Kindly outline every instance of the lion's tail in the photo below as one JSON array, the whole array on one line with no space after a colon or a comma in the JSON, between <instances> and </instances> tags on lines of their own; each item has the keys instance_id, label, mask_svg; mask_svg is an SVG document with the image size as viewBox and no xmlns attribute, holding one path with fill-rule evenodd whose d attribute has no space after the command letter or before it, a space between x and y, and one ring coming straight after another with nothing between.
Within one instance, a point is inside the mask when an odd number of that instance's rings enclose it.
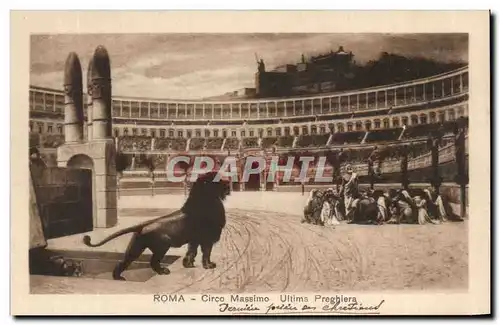
<instances>
[{"instance_id":1,"label":"lion's tail","mask_svg":"<svg viewBox=\"0 0 500 325\"><path fill-rule=\"evenodd\" d=\"M83 238L83 242L86 246L91 247L99 247L112 240L128 233L135 232L141 229L162 219L169 218L178 215L180 211L176 210L170 214L149 220L144 222L140 224L125 228L114 233L97 243L93 244L91 243L91 239L89 235L85 235Z\"/></svg>"},{"instance_id":2,"label":"lion's tail","mask_svg":"<svg viewBox=\"0 0 500 325\"><path fill-rule=\"evenodd\" d=\"M85 235L83 238L83 243L87 246L92 247L96 247L101 246L106 243L118 237L128 233L136 231L141 228L141 227L137 225L135 226L129 227L121 230L107 237L101 241L95 244L91 244L91 239L89 235Z\"/></svg>"}]
</instances>

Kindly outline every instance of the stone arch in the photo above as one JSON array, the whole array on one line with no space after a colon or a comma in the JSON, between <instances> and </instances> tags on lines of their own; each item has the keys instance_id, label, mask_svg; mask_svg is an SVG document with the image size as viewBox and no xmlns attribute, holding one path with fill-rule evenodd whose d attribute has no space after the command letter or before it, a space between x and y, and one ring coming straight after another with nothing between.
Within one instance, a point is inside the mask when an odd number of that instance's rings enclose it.
<instances>
[{"instance_id":1,"label":"stone arch","mask_svg":"<svg viewBox=\"0 0 500 325\"><path fill-rule=\"evenodd\" d=\"M427 124L428 122L428 118L427 114L423 113L421 113L419 117L420 123L421 124Z\"/></svg>"},{"instance_id":2,"label":"stone arch","mask_svg":"<svg viewBox=\"0 0 500 325\"><path fill-rule=\"evenodd\" d=\"M454 108L450 108L449 110L448 108L447 116L448 114L448 119L446 120L451 121L452 121L456 119L455 109Z\"/></svg>"},{"instance_id":3,"label":"stone arch","mask_svg":"<svg viewBox=\"0 0 500 325\"><path fill-rule=\"evenodd\" d=\"M398 117L393 117L392 120L392 127L400 127L400 118Z\"/></svg>"},{"instance_id":4,"label":"stone arch","mask_svg":"<svg viewBox=\"0 0 500 325\"><path fill-rule=\"evenodd\" d=\"M386 116L383 120L383 128L385 129L389 129L390 127L390 119L387 117Z\"/></svg>"},{"instance_id":5,"label":"stone arch","mask_svg":"<svg viewBox=\"0 0 500 325\"><path fill-rule=\"evenodd\" d=\"M266 130L266 136L268 137L272 137L273 135L273 131L272 127L267 127Z\"/></svg>"},{"instance_id":6,"label":"stone arch","mask_svg":"<svg viewBox=\"0 0 500 325\"><path fill-rule=\"evenodd\" d=\"M365 120L364 122L364 126L366 131L370 131L372 129L372 125L373 125L371 120Z\"/></svg>"},{"instance_id":7,"label":"stone arch","mask_svg":"<svg viewBox=\"0 0 500 325\"><path fill-rule=\"evenodd\" d=\"M347 129L347 132L351 132L354 131L354 126L352 122L348 122L346 125Z\"/></svg>"},{"instance_id":8,"label":"stone arch","mask_svg":"<svg viewBox=\"0 0 500 325\"><path fill-rule=\"evenodd\" d=\"M429 121L431 124L436 123L437 117L437 115L435 111L431 111L429 114L429 120L431 121Z\"/></svg>"},{"instance_id":9,"label":"stone arch","mask_svg":"<svg viewBox=\"0 0 500 325\"><path fill-rule=\"evenodd\" d=\"M418 115L414 114L412 114L410 118L411 122L411 125L415 125L419 124L419 122Z\"/></svg>"},{"instance_id":10,"label":"stone arch","mask_svg":"<svg viewBox=\"0 0 500 325\"><path fill-rule=\"evenodd\" d=\"M45 129L45 123L41 122L37 122L37 132L41 134L44 133Z\"/></svg>"},{"instance_id":11,"label":"stone arch","mask_svg":"<svg viewBox=\"0 0 500 325\"><path fill-rule=\"evenodd\" d=\"M77 154L73 156L67 161L67 166L68 168L77 169L88 169L93 170L94 168L94 163L92 159L87 155L83 154Z\"/></svg>"},{"instance_id":12,"label":"stone arch","mask_svg":"<svg viewBox=\"0 0 500 325\"><path fill-rule=\"evenodd\" d=\"M446 112L445 110L441 110L438 115L439 121L440 123L444 123L446 120Z\"/></svg>"}]
</instances>

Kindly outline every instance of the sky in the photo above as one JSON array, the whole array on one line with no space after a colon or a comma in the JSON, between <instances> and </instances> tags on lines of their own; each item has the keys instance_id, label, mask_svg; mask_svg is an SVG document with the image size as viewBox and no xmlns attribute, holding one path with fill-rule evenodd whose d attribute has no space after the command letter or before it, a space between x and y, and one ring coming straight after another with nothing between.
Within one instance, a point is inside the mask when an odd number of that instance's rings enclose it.
<instances>
[{"instance_id":1,"label":"sky","mask_svg":"<svg viewBox=\"0 0 500 325\"><path fill-rule=\"evenodd\" d=\"M307 57L331 50L336 51L340 45L347 51L353 51L355 62L362 63L375 59L384 51L409 56L420 56L444 62L455 61L468 61L468 34L113 34L85 34L79 35L60 34L56 35L32 35L30 51L30 84L47 88L62 89L64 65L67 55L72 51L78 54L83 68L84 88L86 88L86 72L89 60L98 44L107 48L111 61L112 85L113 96L124 96L181 99L198 99L206 97L215 96L246 87L254 87L255 73L257 69L255 55L264 60L267 71L280 64L299 62L302 53Z\"/></svg>"}]
</instances>

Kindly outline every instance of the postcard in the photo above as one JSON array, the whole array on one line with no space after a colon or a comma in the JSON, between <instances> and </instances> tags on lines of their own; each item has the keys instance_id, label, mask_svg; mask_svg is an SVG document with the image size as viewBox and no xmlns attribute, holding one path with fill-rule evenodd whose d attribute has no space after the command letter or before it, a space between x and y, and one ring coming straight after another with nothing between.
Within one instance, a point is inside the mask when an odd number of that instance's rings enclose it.
<instances>
[{"instance_id":1,"label":"postcard","mask_svg":"<svg viewBox=\"0 0 500 325\"><path fill-rule=\"evenodd\" d=\"M231 316L490 315L490 62L489 11L94 11L12 11L11 16L11 138L12 144L11 315L206 315Z\"/></svg>"}]
</instances>

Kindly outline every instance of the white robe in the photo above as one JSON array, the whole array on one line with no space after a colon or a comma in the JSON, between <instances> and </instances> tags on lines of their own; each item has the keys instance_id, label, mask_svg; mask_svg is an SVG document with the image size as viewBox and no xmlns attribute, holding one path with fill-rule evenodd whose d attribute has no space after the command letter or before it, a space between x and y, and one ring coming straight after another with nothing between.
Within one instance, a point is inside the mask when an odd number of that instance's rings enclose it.
<instances>
[{"instance_id":1,"label":"white robe","mask_svg":"<svg viewBox=\"0 0 500 325\"><path fill-rule=\"evenodd\" d=\"M336 225L340 224L340 223L335 216L334 210L332 205L328 201L324 201L321 213L321 218L322 222L326 225Z\"/></svg>"}]
</instances>

